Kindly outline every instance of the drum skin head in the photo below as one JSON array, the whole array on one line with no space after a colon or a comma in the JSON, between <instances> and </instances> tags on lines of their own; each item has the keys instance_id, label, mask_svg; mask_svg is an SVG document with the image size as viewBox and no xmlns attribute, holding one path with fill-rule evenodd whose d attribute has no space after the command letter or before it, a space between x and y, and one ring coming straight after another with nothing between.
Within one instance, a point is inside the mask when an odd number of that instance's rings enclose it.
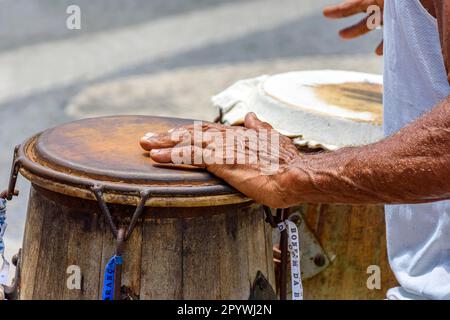
<instances>
[{"instance_id":1,"label":"drum skin head","mask_svg":"<svg viewBox=\"0 0 450 320\"><path fill-rule=\"evenodd\" d=\"M194 168L190 169L171 168L158 166L150 157L148 153L140 147L139 140L146 132L162 133L172 128L184 125L192 125L194 120L152 117L148 116L116 116L85 119L73 122L45 131L38 139L36 145L36 150L39 156L49 164L57 167L62 170L81 174L100 179L104 178L116 181L137 182L144 182L150 184L176 184L193 185L201 183L218 183L218 180L204 170Z\"/></svg>"},{"instance_id":2,"label":"drum skin head","mask_svg":"<svg viewBox=\"0 0 450 320\"><path fill-rule=\"evenodd\" d=\"M186 207L220 205L246 202L250 200L228 185L203 169L187 166L160 165L151 160L148 153L140 147L140 138L148 132L161 133L175 127L194 124L194 120L141 116L113 116L79 120L50 129L30 138L19 147L18 155L21 165L20 172L34 184L54 192L87 199L95 199L92 190L99 187L105 190L105 199L109 202L123 204L135 204L143 192L153 195L147 202L147 206L175 206Z\"/></svg>"}]
</instances>

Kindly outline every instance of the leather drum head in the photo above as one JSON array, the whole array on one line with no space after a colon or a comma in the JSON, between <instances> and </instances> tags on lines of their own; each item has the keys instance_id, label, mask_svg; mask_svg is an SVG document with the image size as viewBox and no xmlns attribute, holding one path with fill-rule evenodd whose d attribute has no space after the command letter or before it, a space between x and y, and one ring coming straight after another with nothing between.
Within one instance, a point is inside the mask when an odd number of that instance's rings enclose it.
<instances>
[{"instance_id":1,"label":"leather drum head","mask_svg":"<svg viewBox=\"0 0 450 320\"><path fill-rule=\"evenodd\" d=\"M121 190L125 193L135 193L141 190L149 190L157 197L164 198L166 202L171 203L173 199L203 197L222 195L237 195L238 192L219 179L202 169L195 168L163 167L155 164L149 157L148 153L140 147L139 140L147 132L164 132L174 127L193 124L193 120L154 117L146 116L115 116L86 119L72 122L48 130L32 138L25 143L23 149L26 160L23 166L26 170L24 175L34 182L43 178L48 182L42 182L44 188L51 189L53 184L67 184L81 189L77 179L86 184L83 189L87 189L93 185L100 185L113 190Z\"/></svg>"}]
</instances>

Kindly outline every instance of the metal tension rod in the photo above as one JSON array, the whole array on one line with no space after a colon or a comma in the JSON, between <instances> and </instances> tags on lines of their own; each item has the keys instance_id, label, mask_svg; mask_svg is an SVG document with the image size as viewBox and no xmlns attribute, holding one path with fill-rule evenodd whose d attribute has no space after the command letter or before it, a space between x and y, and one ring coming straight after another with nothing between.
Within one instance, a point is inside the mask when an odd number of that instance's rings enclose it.
<instances>
[{"instance_id":1,"label":"metal tension rod","mask_svg":"<svg viewBox=\"0 0 450 320\"><path fill-rule=\"evenodd\" d=\"M281 253L281 262L279 278L277 279L278 283L278 287L280 292L280 300L287 300L287 288L288 258L288 241L287 230L282 230L280 237L280 241L279 245ZM273 228L277 228L279 223L283 221L287 218L288 211L285 209L276 209L277 215L273 216L269 207L263 206L266 217L266 222L270 224Z\"/></svg>"},{"instance_id":2,"label":"metal tension rod","mask_svg":"<svg viewBox=\"0 0 450 320\"><path fill-rule=\"evenodd\" d=\"M132 216L130 223L127 228L122 227L118 228L114 222L111 214L103 195L104 186L97 186L92 187L92 191L98 203L102 213L106 218L112 233L116 239L116 248L115 255L121 257L124 250L124 243L130 236L134 230L140 217L144 211L145 205L150 195L150 190L142 190L140 193L140 200ZM114 281L114 300L120 299L121 293L122 264L115 264Z\"/></svg>"}]
</instances>

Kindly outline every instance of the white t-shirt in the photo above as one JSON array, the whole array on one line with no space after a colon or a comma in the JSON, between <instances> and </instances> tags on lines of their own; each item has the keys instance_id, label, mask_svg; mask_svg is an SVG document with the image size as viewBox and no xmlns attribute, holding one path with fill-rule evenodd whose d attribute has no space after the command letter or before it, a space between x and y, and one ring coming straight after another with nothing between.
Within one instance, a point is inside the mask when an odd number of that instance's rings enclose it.
<instances>
[{"instance_id":1,"label":"white t-shirt","mask_svg":"<svg viewBox=\"0 0 450 320\"><path fill-rule=\"evenodd\" d=\"M450 94L450 90L443 58L436 19L426 11L419 0L385 0L384 36L385 43L384 52L385 56L384 85L384 130L386 135L392 134L432 108ZM430 204L408 205L386 205L387 244L390 264L401 287L388 290L388 299L450 299L450 200Z\"/></svg>"}]
</instances>

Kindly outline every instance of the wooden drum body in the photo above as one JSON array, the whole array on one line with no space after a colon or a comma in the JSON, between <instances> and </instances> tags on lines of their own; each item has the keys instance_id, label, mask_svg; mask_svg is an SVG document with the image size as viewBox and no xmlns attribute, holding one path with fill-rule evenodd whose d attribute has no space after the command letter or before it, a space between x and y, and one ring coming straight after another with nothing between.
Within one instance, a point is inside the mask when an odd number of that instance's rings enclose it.
<instances>
[{"instance_id":1,"label":"wooden drum body","mask_svg":"<svg viewBox=\"0 0 450 320\"><path fill-rule=\"evenodd\" d=\"M385 299L387 289L397 286L395 278L389 267L386 246L386 237L384 215L384 207L380 205L366 206L335 205L323 204L301 206L305 222L319 243L326 256L326 261L329 265L312 278L304 279L305 299L375 299L380 300ZM315 262L320 264L320 260Z\"/></svg>"},{"instance_id":2,"label":"wooden drum body","mask_svg":"<svg viewBox=\"0 0 450 320\"><path fill-rule=\"evenodd\" d=\"M204 171L156 167L140 148L138 138L148 131L158 132L172 127L191 123L187 120L125 116L82 120L51 129L30 139L16 150L15 169L32 182L21 262L20 299L100 299L102 294L103 275L107 262L115 253L117 241L106 214L110 215L114 226L134 229L123 244L123 260L121 286L121 298L138 299L246 299L255 294L254 283L263 284L266 289L255 297L272 298L275 285L272 257L271 227L265 223L263 208ZM81 276L81 288L72 285L78 269ZM131 218L139 211L138 219Z\"/></svg>"}]
</instances>

